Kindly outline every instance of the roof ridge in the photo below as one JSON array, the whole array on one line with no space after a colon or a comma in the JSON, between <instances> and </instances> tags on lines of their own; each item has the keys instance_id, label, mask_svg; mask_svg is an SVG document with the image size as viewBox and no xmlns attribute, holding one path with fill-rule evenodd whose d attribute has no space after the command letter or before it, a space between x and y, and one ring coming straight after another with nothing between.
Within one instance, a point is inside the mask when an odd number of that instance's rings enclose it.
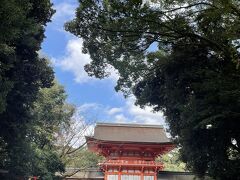
<instances>
[{"instance_id":1,"label":"roof ridge","mask_svg":"<svg viewBox=\"0 0 240 180\"><path fill-rule=\"evenodd\" d=\"M146 124L130 123L108 123L98 122L97 121L96 126L117 126L122 127L120 126L125 127L136 127L151 128L164 128L163 125Z\"/></svg>"}]
</instances>

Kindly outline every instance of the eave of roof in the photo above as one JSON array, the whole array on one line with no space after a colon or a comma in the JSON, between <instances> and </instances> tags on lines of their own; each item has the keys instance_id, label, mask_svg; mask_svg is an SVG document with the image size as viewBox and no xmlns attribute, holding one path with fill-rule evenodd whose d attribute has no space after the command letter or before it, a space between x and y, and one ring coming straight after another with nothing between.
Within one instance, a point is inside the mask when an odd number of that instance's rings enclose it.
<instances>
[{"instance_id":1,"label":"eave of roof","mask_svg":"<svg viewBox=\"0 0 240 180\"><path fill-rule=\"evenodd\" d=\"M127 141L111 141L107 140L97 139L92 136L85 136L87 143L90 141L94 141L100 144L136 144L134 145L138 144L151 145L174 145L174 143L170 141L166 142L143 142Z\"/></svg>"}]
</instances>

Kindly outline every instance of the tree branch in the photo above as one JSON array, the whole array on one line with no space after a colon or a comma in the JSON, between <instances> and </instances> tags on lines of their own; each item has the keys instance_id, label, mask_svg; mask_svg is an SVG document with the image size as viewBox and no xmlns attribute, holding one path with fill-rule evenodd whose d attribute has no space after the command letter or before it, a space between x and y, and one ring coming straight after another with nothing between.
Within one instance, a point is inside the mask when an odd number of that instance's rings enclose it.
<instances>
[{"instance_id":1,"label":"tree branch","mask_svg":"<svg viewBox=\"0 0 240 180\"><path fill-rule=\"evenodd\" d=\"M204 2L200 2L198 3L190 4L186 6L181 6L177 8L168 10L166 11L161 11L164 13L168 13L183 9L188 9L193 7L196 6L204 5L209 6L216 8L218 8L212 4Z\"/></svg>"}]
</instances>

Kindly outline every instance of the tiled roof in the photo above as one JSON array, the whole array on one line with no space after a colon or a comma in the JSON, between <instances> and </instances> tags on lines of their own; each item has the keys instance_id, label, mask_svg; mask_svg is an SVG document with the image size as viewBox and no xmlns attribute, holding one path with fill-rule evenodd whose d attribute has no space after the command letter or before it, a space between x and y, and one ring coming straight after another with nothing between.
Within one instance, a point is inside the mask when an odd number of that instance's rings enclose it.
<instances>
[{"instance_id":1,"label":"tiled roof","mask_svg":"<svg viewBox=\"0 0 240 180\"><path fill-rule=\"evenodd\" d=\"M163 126L155 125L134 124L126 124L106 123L97 123L95 129L93 138L99 140L107 141L128 142L132 142L153 143L169 143L170 141L167 137L165 132Z\"/></svg>"}]
</instances>

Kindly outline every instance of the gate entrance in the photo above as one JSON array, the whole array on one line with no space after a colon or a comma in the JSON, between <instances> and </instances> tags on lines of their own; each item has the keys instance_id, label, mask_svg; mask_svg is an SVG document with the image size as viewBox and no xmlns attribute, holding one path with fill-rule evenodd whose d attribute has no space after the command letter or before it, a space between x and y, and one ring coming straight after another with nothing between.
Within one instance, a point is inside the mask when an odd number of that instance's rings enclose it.
<instances>
[{"instance_id":1,"label":"gate entrance","mask_svg":"<svg viewBox=\"0 0 240 180\"><path fill-rule=\"evenodd\" d=\"M93 137L86 137L87 141L88 148L92 151L98 153L102 155L106 158L105 162L99 164L101 168L104 173L104 180L157 180L157 172L163 169L163 164L160 162L155 162L155 158L160 155L166 153L171 150L175 147L173 143L168 139L162 126L154 125L128 124L118 124L102 123L98 123L95 128L94 135Z\"/></svg>"}]
</instances>

